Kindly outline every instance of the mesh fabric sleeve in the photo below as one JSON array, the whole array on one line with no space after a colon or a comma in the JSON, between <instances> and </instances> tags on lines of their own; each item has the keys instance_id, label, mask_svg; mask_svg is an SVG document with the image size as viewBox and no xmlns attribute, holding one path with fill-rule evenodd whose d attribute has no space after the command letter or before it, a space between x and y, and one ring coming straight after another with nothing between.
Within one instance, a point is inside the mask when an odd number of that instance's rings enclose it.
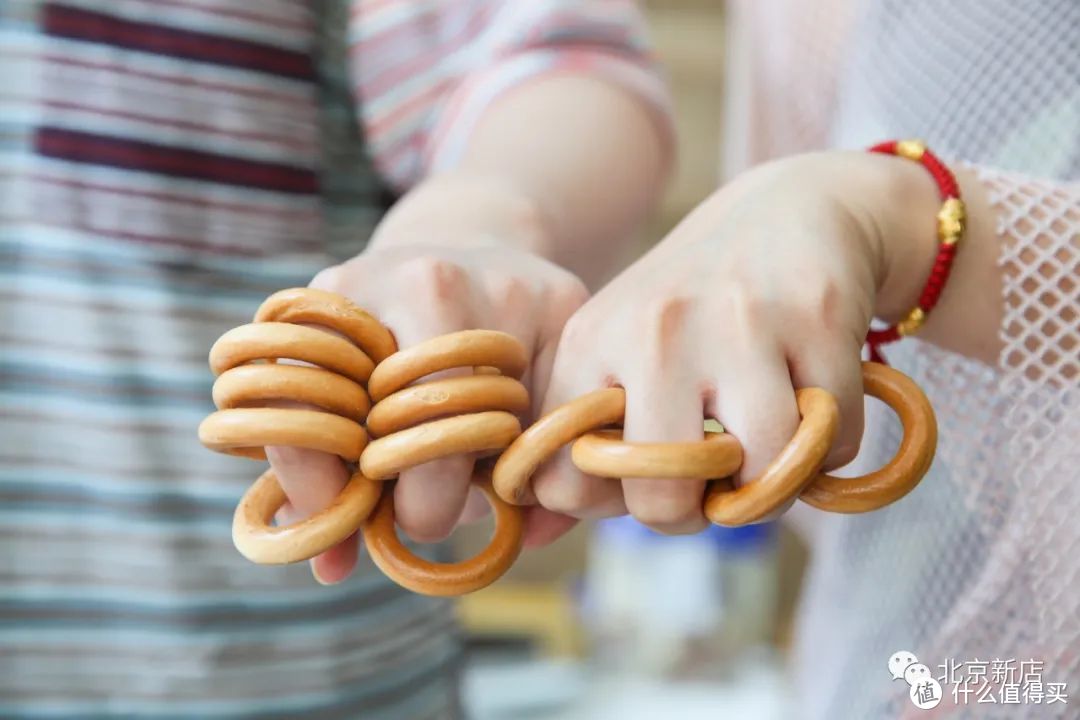
<instances>
[{"instance_id":1,"label":"mesh fabric sleeve","mask_svg":"<svg viewBox=\"0 0 1080 720\"><path fill-rule=\"evenodd\" d=\"M979 180L984 184L997 214L997 234L1001 245L999 263L1002 271L1005 311L1001 333L1004 346L1000 361L1011 383L1045 383L1059 389L1074 384L1080 377L1080 184L1047 181L976 167Z\"/></svg>"}]
</instances>

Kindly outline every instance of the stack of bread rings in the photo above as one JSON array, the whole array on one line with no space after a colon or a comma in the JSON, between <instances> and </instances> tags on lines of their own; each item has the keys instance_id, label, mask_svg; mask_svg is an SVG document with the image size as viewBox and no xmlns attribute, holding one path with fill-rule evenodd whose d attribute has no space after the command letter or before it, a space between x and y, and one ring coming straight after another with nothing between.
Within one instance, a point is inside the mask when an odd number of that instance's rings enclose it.
<instances>
[{"instance_id":1,"label":"stack of bread rings","mask_svg":"<svg viewBox=\"0 0 1080 720\"><path fill-rule=\"evenodd\" d=\"M328 508L292 525L271 524L286 498L272 470L265 471L243 496L234 515L233 540L242 555L259 564L278 564L305 561L338 544L360 529L373 562L394 581L414 592L451 597L484 588L505 573L520 553L524 526L521 507L536 502L529 483L533 472L564 445L571 444L571 459L584 473L611 478L637 477L710 480L704 511L710 522L733 527L763 520L796 497L823 511L866 513L896 501L912 490L928 470L936 450L937 428L932 407L916 384L898 371L871 362L863 365L864 391L891 406L903 423L904 437L894 458L880 470L858 478L837 478L819 472L835 437L840 414L834 397L819 387L796 391L802 423L784 450L759 478L735 488L729 479L743 463L740 443L728 433L704 433L700 442L636 443L622 441L619 430L625 411L625 393L618 387L596 390L553 410L523 431L518 418L530 407L527 390L519 381L529 361L521 344L510 335L490 330L471 330L440 336L400 351L392 335L379 321L341 295L301 287L275 293L260 306L252 323L227 331L210 350L210 366L216 377L212 395L218 409L199 425L199 438L209 449L264 460L266 446L293 446L337 454L353 470L348 484ZM477 556L459 563L435 563L417 557L397 538L391 481L409 467L459 453L479 453L475 481L493 507L496 527L490 544ZM429 381L433 373L462 368L474 370L470 375Z\"/></svg>"}]
</instances>

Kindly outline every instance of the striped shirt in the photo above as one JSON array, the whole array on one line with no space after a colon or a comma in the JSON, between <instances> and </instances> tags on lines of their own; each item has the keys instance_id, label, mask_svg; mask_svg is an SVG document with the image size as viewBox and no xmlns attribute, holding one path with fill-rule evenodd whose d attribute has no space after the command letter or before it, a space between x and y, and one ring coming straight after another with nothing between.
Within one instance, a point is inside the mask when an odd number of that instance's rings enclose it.
<instances>
[{"instance_id":1,"label":"striped shirt","mask_svg":"<svg viewBox=\"0 0 1080 720\"><path fill-rule=\"evenodd\" d=\"M545 72L597 72L661 106L663 90L644 46L641 20L630 0L498 2L491 0L308 0L0 0L0 713L0 717L311 718L428 718L457 716L457 647L449 605L401 591L364 563L352 580L328 589L314 583L306 564L272 569L249 564L230 545L231 508L259 470L254 463L208 452L198 445L194 428L211 409L206 351L221 332L249 320L260 299L277 289L306 283L319 268L360 250L390 198L435 170L453 165L482 109L503 91Z\"/></svg>"}]
</instances>

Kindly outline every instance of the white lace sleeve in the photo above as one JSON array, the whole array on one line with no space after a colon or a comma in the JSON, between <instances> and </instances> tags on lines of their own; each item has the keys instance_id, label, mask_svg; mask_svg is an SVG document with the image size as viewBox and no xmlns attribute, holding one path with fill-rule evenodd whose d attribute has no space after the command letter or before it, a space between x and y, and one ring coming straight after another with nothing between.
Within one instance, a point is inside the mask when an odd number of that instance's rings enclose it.
<instances>
[{"instance_id":1,"label":"white lace sleeve","mask_svg":"<svg viewBox=\"0 0 1080 720\"><path fill-rule=\"evenodd\" d=\"M1076 384L1080 376L1080 183L1056 183L984 169L978 172L998 213L997 231L1002 245L1000 259L1005 297L1005 315L1001 334L1005 344L1000 362L1017 390L1029 383L1044 383L1061 388Z\"/></svg>"}]
</instances>

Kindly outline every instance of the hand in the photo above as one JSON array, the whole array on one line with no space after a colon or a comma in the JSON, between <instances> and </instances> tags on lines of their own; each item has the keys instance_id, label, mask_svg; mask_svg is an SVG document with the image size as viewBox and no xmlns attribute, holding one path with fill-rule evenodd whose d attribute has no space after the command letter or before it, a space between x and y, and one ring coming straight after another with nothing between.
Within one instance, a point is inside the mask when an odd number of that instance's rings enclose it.
<instances>
[{"instance_id":1,"label":"hand","mask_svg":"<svg viewBox=\"0 0 1080 720\"><path fill-rule=\"evenodd\" d=\"M544 232L531 215L502 195L488 193L486 188L441 182L421 187L399 205L382 224L370 249L347 262L319 273L310 286L344 295L380 319L393 333L401 349L435 336L472 328L494 329L513 335L523 344L531 361L523 380L536 405L543 396L563 323L589 296L584 286L574 275L524 249L534 247ZM442 540L463 516L474 460L463 456L436 461L402 472L395 488L396 520L405 533L420 543ZM336 456L293 448L269 448L268 455L289 500L280 520L291 523L328 506L349 478L344 464ZM336 583L348 575L357 560L358 540L354 537L313 560L313 572L322 583ZM562 531L574 522L536 508L530 515L527 540ZM469 512L474 517L487 508L481 496Z\"/></svg>"},{"instance_id":2,"label":"hand","mask_svg":"<svg viewBox=\"0 0 1080 720\"><path fill-rule=\"evenodd\" d=\"M706 201L661 243L586 304L565 326L544 406L545 411L603 386L620 385L627 391L624 436L629 441L685 441L702 439L703 417L715 418L742 443L746 456L736 482L751 483L784 448L800 422L794 389L817 385L837 396L842 423L825 468L846 465L857 453L864 423L860 352L875 307L905 309L913 299L882 295L882 288L906 284L893 279L892 269L925 261L884 252L899 236L882 231L906 215L890 210L909 199L928 202L925 224L907 222L927 234L932 259L934 188L917 165L894 159L839 153L791 158L750 172ZM708 524L702 511L705 482L644 479L613 480L584 476L572 466L565 451L534 478L535 494L543 507L583 519L628 513L663 533L692 533Z\"/></svg>"}]
</instances>

